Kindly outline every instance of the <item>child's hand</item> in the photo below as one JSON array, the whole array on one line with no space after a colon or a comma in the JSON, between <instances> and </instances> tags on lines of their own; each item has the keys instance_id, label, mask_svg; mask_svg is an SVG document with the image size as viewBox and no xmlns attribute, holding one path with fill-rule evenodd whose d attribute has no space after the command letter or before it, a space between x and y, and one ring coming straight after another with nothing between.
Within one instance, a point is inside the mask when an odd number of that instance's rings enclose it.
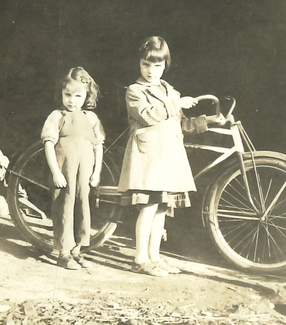
<instances>
[{"instance_id":1,"label":"child's hand","mask_svg":"<svg viewBox=\"0 0 286 325\"><path fill-rule=\"evenodd\" d=\"M183 108L188 109L197 105L198 103L198 102L195 98L188 96L184 97L181 97L180 100L180 107Z\"/></svg>"},{"instance_id":2,"label":"child's hand","mask_svg":"<svg viewBox=\"0 0 286 325\"><path fill-rule=\"evenodd\" d=\"M93 173L90 179L90 186L94 187L98 186L98 185L100 181L100 175L97 173Z\"/></svg>"},{"instance_id":3,"label":"child's hand","mask_svg":"<svg viewBox=\"0 0 286 325\"><path fill-rule=\"evenodd\" d=\"M55 187L58 188L63 188L67 186L67 182L63 174L60 171L54 174L53 175L53 182Z\"/></svg>"}]
</instances>

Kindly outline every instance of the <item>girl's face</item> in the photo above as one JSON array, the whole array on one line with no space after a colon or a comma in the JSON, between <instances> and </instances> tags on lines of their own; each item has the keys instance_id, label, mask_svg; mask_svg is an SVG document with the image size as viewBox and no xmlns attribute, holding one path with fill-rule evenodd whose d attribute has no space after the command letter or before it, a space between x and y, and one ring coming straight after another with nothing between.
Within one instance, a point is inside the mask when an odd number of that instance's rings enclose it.
<instances>
[{"instance_id":1,"label":"girl's face","mask_svg":"<svg viewBox=\"0 0 286 325\"><path fill-rule=\"evenodd\" d=\"M160 80L162 76L165 69L165 62L167 61L156 62L152 62L141 58L140 63L140 69L142 77L148 82L155 85L159 85L160 84Z\"/></svg>"},{"instance_id":2,"label":"girl's face","mask_svg":"<svg viewBox=\"0 0 286 325\"><path fill-rule=\"evenodd\" d=\"M62 101L64 106L67 110L72 112L73 111L81 110L82 106L84 105L87 94L85 87L85 86L80 83L75 81L68 84L67 85L62 91Z\"/></svg>"}]
</instances>

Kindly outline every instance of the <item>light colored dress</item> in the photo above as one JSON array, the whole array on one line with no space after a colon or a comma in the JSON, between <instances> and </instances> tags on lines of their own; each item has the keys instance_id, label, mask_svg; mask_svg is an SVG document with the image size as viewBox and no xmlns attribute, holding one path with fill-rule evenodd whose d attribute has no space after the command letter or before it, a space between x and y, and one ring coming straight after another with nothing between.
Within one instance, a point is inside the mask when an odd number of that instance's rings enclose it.
<instances>
[{"instance_id":1,"label":"light colored dress","mask_svg":"<svg viewBox=\"0 0 286 325\"><path fill-rule=\"evenodd\" d=\"M48 116L43 127L41 135L42 141L52 141L55 145L55 150L59 167L65 177L67 182L67 186L61 189L52 187L53 196L52 209L54 236L54 249L65 251L70 251L75 245L88 246L90 242L90 215L89 196L90 188L89 181L93 171L94 165L94 146L104 143L105 135L101 123L97 116L92 111L81 111L71 112L64 110L55 110Z\"/></svg>"},{"instance_id":2,"label":"light colored dress","mask_svg":"<svg viewBox=\"0 0 286 325\"><path fill-rule=\"evenodd\" d=\"M143 78L139 78L136 83L128 87L126 94L126 100L129 124L130 126L130 135L126 148L122 167L118 191L122 192L122 205L136 204L159 203L164 202L173 207L181 207L190 206L190 202L188 192L192 191L196 191L196 188L187 155L183 144L182 122L195 132L204 132L207 128L205 117L194 118L189 120L185 117L179 105L180 93L177 91L165 81L161 80L161 86L155 86L147 82Z\"/></svg>"}]
</instances>

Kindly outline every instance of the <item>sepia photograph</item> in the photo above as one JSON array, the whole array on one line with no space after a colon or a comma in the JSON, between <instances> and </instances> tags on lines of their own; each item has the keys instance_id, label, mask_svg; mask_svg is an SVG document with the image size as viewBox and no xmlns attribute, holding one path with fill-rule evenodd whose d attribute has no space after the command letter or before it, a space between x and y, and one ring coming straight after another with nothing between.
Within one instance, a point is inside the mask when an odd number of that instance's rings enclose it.
<instances>
[{"instance_id":1,"label":"sepia photograph","mask_svg":"<svg viewBox=\"0 0 286 325\"><path fill-rule=\"evenodd\" d=\"M286 0L0 0L0 110L1 114L0 149L0 325L98 325L267 325L286 324L286 78Z\"/></svg>"}]
</instances>

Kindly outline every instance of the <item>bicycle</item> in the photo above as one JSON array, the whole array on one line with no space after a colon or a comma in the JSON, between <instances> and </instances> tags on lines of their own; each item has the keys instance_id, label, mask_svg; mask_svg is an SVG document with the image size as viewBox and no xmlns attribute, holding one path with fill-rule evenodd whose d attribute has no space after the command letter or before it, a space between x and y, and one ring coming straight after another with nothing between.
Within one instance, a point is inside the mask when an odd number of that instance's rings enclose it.
<instances>
[{"instance_id":1,"label":"bicycle","mask_svg":"<svg viewBox=\"0 0 286 325\"><path fill-rule=\"evenodd\" d=\"M207 174L217 166L223 166L223 173L215 174L205 192L201 209L203 221L214 244L222 255L240 269L264 273L284 271L286 266L286 155L278 152L268 151L256 151L240 121L235 121L233 113L236 103L235 99L227 98L233 102L225 117L227 122L224 126L209 128L208 132L216 133L232 138L232 147L221 147L210 145L203 145L186 142L185 146L186 150L196 149L212 151L219 155L214 160L194 176L195 180ZM48 168L45 157L42 144L38 142L16 156L8 168L7 179L8 184L7 199L11 216L15 224L27 241L42 250L50 253L53 249L52 221L50 215L50 192L48 184ZM128 127L105 149L104 160L100 186L91 195L92 219L92 226L91 245L87 249L95 249L104 243L114 232L120 219L121 210L120 205L120 195L117 191L119 170L111 154L111 149L128 131ZM204 100L211 100L215 107L217 116L221 113L220 102L218 98L212 95L205 95L197 97L198 102Z\"/></svg>"}]
</instances>

